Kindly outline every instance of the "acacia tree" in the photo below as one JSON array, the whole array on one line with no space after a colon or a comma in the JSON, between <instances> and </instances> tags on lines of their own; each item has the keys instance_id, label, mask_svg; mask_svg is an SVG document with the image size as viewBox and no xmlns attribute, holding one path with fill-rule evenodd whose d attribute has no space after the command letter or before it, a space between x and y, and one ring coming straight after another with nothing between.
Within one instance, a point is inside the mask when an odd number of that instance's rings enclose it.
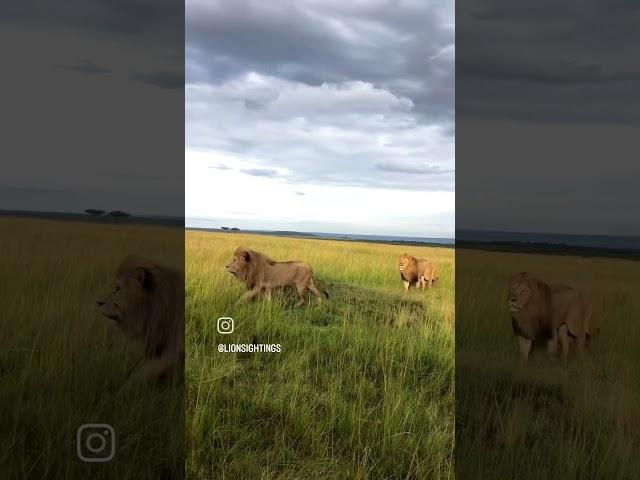
<instances>
[{"instance_id":1,"label":"acacia tree","mask_svg":"<svg viewBox=\"0 0 640 480\"><path fill-rule=\"evenodd\" d=\"M119 219L128 217L132 216L128 213L120 210L116 210L114 211L110 211L107 215L113 217L117 224Z\"/></svg>"},{"instance_id":2,"label":"acacia tree","mask_svg":"<svg viewBox=\"0 0 640 480\"><path fill-rule=\"evenodd\" d=\"M86 209L84 212L90 215L95 216L100 216L106 213L104 210L89 208L91 209Z\"/></svg>"}]
</instances>

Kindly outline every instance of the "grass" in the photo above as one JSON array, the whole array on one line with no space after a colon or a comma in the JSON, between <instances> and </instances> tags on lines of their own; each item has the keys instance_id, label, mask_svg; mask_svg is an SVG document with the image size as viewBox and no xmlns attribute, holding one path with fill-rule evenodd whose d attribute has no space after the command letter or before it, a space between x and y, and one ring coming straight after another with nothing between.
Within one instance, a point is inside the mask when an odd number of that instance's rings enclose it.
<instances>
[{"instance_id":1,"label":"grass","mask_svg":"<svg viewBox=\"0 0 640 480\"><path fill-rule=\"evenodd\" d=\"M183 390L141 388L121 396L115 396L129 371L141 354L140 347L118 333L110 331L105 320L97 311L94 302L113 287L115 271L120 261L128 254L137 253L169 265L181 266L183 259L183 230L175 229L38 220L0 219L0 303L2 310L0 330L0 469L2 478L13 479L67 478L122 479L144 479L177 478L183 466ZM78 459L76 451L76 431L84 423L108 423L116 432L116 457L109 463L84 463Z\"/></svg>"},{"instance_id":2,"label":"grass","mask_svg":"<svg viewBox=\"0 0 640 480\"><path fill-rule=\"evenodd\" d=\"M640 272L637 261L472 251L459 249L456 253L457 268L456 313L456 477L462 479L539 479L543 478L610 479L635 479L640 471L640 382L640 355L640 325L638 321ZM574 357L566 365L551 363L544 348L535 349L529 367L519 368L518 351L506 303L508 273L529 271L552 283L564 283L581 288L594 300L596 326L602 330L593 340L583 363Z\"/></svg>"},{"instance_id":3,"label":"grass","mask_svg":"<svg viewBox=\"0 0 640 480\"><path fill-rule=\"evenodd\" d=\"M410 247L333 241L191 231L186 234L187 476L196 479L229 479L252 478L264 480L345 479L414 479L453 478L454 410L454 250L442 248ZM295 291L281 291L270 305L263 298L247 303L236 304L244 287L223 269L239 244L263 252L278 260L304 260L312 264L319 286L329 291L330 301L320 304L312 297L304 307L295 310ZM412 292L404 298L397 265L399 255L406 251L433 260L441 267L441 280L431 292ZM281 344L281 353L217 353L217 344L246 343ZM235 319L235 332L221 336L216 329L216 319L226 315Z\"/></svg>"}]
</instances>

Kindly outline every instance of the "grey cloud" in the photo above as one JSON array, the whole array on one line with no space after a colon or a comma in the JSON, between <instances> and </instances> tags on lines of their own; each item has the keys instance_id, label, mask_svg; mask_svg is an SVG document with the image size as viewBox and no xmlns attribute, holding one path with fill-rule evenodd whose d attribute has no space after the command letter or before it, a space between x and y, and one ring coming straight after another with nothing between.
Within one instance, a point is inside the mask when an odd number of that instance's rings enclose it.
<instances>
[{"instance_id":1,"label":"grey cloud","mask_svg":"<svg viewBox=\"0 0 640 480\"><path fill-rule=\"evenodd\" d=\"M84 59L75 64L65 65L59 65L56 67L62 70L72 71L84 74L91 75L96 75L107 74L112 72L112 70L108 68L99 66L90 60Z\"/></svg>"},{"instance_id":2,"label":"grey cloud","mask_svg":"<svg viewBox=\"0 0 640 480\"><path fill-rule=\"evenodd\" d=\"M279 176L278 170L266 168L252 168L248 169L241 169L240 172L248 175L260 177L266 177L271 178Z\"/></svg>"},{"instance_id":3,"label":"grey cloud","mask_svg":"<svg viewBox=\"0 0 640 480\"><path fill-rule=\"evenodd\" d=\"M294 193L297 195L300 196L305 196L306 194L306 193L298 191Z\"/></svg>"},{"instance_id":4,"label":"grey cloud","mask_svg":"<svg viewBox=\"0 0 640 480\"><path fill-rule=\"evenodd\" d=\"M156 87L166 89L184 89L184 76L182 72L160 71L159 72L141 73L135 72L131 74L131 79Z\"/></svg>"},{"instance_id":5,"label":"grey cloud","mask_svg":"<svg viewBox=\"0 0 640 480\"><path fill-rule=\"evenodd\" d=\"M223 164L219 164L217 165L207 167L210 169L215 169L224 171L229 170L231 170L231 167L229 167Z\"/></svg>"},{"instance_id":6,"label":"grey cloud","mask_svg":"<svg viewBox=\"0 0 640 480\"><path fill-rule=\"evenodd\" d=\"M292 184L314 184L414 190L453 190L454 126L454 58L453 2L447 1L405 3L395 5L364 2L353 4L286 2L267 8L245 2L203 2L190 0L187 4L187 32L186 143L188 148L210 150L250 161L258 168L287 170L287 177L279 179ZM420 181L398 175L398 164L406 171L422 173ZM426 174L424 164L428 157L431 165L450 175Z\"/></svg>"},{"instance_id":7,"label":"grey cloud","mask_svg":"<svg viewBox=\"0 0 640 480\"><path fill-rule=\"evenodd\" d=\"M135 42L153 43L168 48L175 48L183 34L182 22L175 21L183 16L183 5L175 0L157 0L152 2L100 0L89 2L81 0L67 0L63 2L41 2L37 0L3 0L0 4L0 17L3 23L20 23L36 27L42 26L49 29L55 24L93 35L112 35L120 38L123 34L136 37Z\"/></svg>"},{"instance_id":8,"label":"grey cloud","mask_svg":"<svg viewBox=\"0 0 640 480\"><path fill-rule=\"evenodd\" d=\"M456 104L458 115L477 118L572 124L636 124L640 122L640 67L633 61L640 53L640 30L636 27L640 21L640 7L637 2L592 0L577 3L569 0L529 2L489 0L480 7L466 0L459 4L457 20L458 25L457 90Z\"/></svg>"},{"instance_id":9,"label":"grey cloud","mask_svg":"<svg viewBox=\"0 0 640 480\"><path fill-rule=\"evenodd\" d=\"M453 56L437 55L454 43L453 4L450 0L438 0L427 2L405 2L391 6L385 2L329 3L286 1L264 8L247 1L225 1L209 2L189 0L186 7L187 82L221 83L248 70L310 85L353 80L362 80L387 88L399 95L411 98L423 122L453 122Z\"/></svg>"},{"instance_id":10,"label":"grey cloud","mask_svg":"<svg viewBox=\"0 0 640 480\"><path fill-rule=\"evenodd\" d=\"M414 165L398 162L384 161L386 162L380 162L375 164L375 168L382 171L398 173L407 173L423 175L437 175L453 173L453 170L447 169L442 169L437 166L425 164L421 165Z\"/></svg>"}]
</instances>

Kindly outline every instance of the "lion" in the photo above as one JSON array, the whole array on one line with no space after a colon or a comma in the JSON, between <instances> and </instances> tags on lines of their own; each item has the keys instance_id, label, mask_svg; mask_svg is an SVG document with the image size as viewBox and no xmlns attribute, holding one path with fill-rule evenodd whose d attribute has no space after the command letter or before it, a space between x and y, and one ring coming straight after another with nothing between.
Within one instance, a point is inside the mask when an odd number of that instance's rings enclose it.
<instances>
[{"instance_id":1,"label":"lion","mask_svg":"<svg viewBox=\"0 0 640 480\"><path fill-rule=\"evenodd\" d=\"M430 261L423 259L418 259L406 253L400 256L399 264L400 276L404 283L404 288L407 292L413 284L417 289L424 289L428 283L429 289L437 278L438 278L436 269Z\"/></svg>"},{"instance_id":2,"label":"lion","mask_svg":"<svg viewBox=\"0 0 640 480\"><path fill-rule=\"evenodd\" d=\"M522 363L527 362L534 341L546 341L548 352L551 357L555 356L559 340L562 350L562 358L566 360L569 353L569 338L576 339L578 352L582 355L587 342L591 337L590 325L593 313L592 306L581 291L565 285L550 285L525 272L509 277L509 288L508 303L511 314L513 330L518 339Z\"/></svg>"},{"instance_id":3,"label":"lion","mask_svg":"<svg viewBox=\"0 0 640 480\"><path fill-rule=\"evenodd\" d=\"M135 256L129 256L121 262L116 275L115 289L104 298L97 301L101 313L123 332L143 342L144 346L143 364L138 372L132 377L145 381L154 381L175 373L181 373L184 365L184 281L182 273L159 265L146 259Z\"/></svg>"},{"instance_id":4,"label":"lion","mask_svg":"<svg viewBox=\"0 0 640 480\"><path fill-rule=\"evenodd\" d=\"M300 308L305 302L304 297L305 291L310 290L322 303L323 299L321 292L329 299L329 295L326 291L317 289L315 285L312 267L307 263L300 261L293 261L277 262L262 253L239 246L234 253L232 261L225 267L227 271L246 284L247 290L241 299L250 300L256 296L264 289L267 301L271 301L272 289L293 284L296 288L299 299L295 306Z\"/></svg>"}]
</instances>

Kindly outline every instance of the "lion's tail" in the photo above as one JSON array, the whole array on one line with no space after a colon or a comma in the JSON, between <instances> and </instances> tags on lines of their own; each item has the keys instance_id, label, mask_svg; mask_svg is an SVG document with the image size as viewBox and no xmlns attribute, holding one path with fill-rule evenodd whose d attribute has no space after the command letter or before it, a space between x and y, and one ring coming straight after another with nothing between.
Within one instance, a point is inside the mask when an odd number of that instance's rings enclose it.
<instances>
[{"instance_id":1,"label":"lion's tail","mask_svg":"<svg viewBox=\"0 0 640 480\"><path fill-rule=\"evenodd\" d=\"M600 334L600 329L596 328L592 329L591 327L593 318L593 308L590 304L587 311L585 325L585 332L586 342L590 342L594 336Z\"/></svg>"},{"instance_id":2,"label":"lion's tail","mask_svg":"<svg viewBox=\"0 0 640 480\"><path fill-rule=\"evenodd\" d=\"M323 290L320 290L322 294L323 293L327 299L329 299L329 295L327 291Z\"/></svg>"}]
</instances>

